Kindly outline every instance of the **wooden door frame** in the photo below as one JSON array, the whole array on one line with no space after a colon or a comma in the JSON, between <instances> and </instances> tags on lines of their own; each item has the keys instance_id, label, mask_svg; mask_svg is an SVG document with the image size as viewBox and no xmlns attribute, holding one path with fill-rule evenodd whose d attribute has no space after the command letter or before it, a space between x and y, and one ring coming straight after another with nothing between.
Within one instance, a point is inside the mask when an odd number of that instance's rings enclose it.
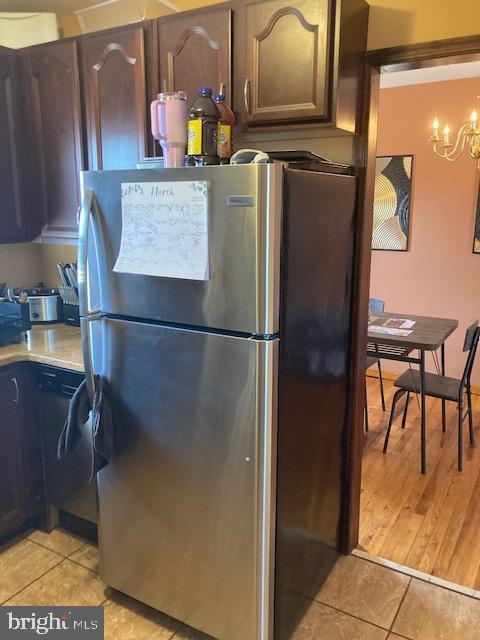
<instances>
[{"instance_id":1,"label":"wooden door frame","mask_svg":"<svg viewBox=\"0 0 480 640\"><path fill-rule=\"evenodd\" d=\"M380 76L381 68L387 68L389 72L480 60L480 35L374 50L366 53L361 129L360 135L355 140L354 157L358 181L358 216L355 232L355 241L354 296L353 300L350 387L352 391L349 403L347 425L344 444L343 505L343 517L340 533L340 550L347 555L358 545L362 454L364 435L365 367L367 340L368 304L370 281L371 247L375 166L377 138L377 123Z\"/></svg>"}]
</instances>

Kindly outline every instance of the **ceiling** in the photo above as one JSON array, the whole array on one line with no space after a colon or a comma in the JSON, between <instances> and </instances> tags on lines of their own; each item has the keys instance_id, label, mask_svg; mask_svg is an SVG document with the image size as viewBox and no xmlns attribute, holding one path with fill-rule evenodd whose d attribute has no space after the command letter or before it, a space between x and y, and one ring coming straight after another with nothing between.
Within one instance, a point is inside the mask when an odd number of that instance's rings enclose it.
<instances>
[{"instance_id":1,"label":"ceiling","mask_svg":"<svg viewBox=\"0 0 480 640\"><path fill-rule=\"evenodd\" d=\"M479 78L479 90L480 88L480 60L475 62L461 63L456 64L425 68L407 71L391 72L382 72L380 79L380 84L381 88L389 88L408 85L428 83L477 77Z\"/></svg>"},{"instance_id":2,"label":"ceiling","mask_svg":"<svg viewBox=\"0 0 480 640\"><path fill-rule=\"evenodd\" d=\"M0 0L0 12L53 12L60 16L65 15L72 14L75 10L82 9L98 4L104 0Z\"/></svg>"}]
</instances>

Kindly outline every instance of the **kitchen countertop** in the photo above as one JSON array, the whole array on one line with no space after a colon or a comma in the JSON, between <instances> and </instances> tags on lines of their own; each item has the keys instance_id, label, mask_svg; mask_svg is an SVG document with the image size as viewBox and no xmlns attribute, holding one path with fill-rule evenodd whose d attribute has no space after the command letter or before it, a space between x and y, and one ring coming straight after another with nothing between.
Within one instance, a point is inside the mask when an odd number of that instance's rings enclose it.
<instances>
[{"instance_id":1,"label":"kitchen countertop","mask_svg":"<svg viewBox=\"0 0 480 640\"><path fill-rule=\"evenodd\" d=\"M81 345L80 328L60 324L33 325L33 328L27 332L27 340L18 344L11 344L0 348L0 367L16 362L31 361L80 372L84 372L84 366Z\"/></svg>"}]
</instances>

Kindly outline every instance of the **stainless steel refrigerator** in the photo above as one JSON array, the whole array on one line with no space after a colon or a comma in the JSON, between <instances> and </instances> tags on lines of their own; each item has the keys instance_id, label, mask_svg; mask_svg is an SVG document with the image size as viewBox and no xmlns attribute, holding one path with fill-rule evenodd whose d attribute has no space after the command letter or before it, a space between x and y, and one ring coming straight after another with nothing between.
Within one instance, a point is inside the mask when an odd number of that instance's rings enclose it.
<instances>
[{"instance_id":1,"label":"stainless steel refrigerator","mask_svg":"<svg viewBox=\"0 0 480 640\"><path fill-rule=\"evenodd\" d=\"M79 269L82 335L87 379L92 392L93 373L102 375L114 413L115 456L98 475L101 574L109 585L220 640L269 640L289 637L336 559L341 515L342 450L347 404L356 179L346 170L306 171L273 164L84 173L79 245ZM209 273L204 281L114 272L122 237L122 184L199 180L209 184Z\"/></svg>"}]
</instances>

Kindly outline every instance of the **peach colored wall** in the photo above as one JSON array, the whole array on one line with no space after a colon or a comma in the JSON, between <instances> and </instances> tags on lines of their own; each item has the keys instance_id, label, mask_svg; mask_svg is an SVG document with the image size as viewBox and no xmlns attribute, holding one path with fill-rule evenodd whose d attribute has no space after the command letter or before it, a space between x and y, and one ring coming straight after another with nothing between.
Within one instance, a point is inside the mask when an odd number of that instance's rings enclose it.
<instances>
[{"instance_id":1,"label":"peach colored wall","mask_svg":"<svg viewBox=\"0 0 480 640\"><path fill-rule=\"evenodd\" d=\"M408 252L372 251L371 296L386 300L386 311L453 318L459 319L459 328L447 341L447 375L460 376L465 360L461 350L467 325L480 316L480 255L472 254L474 221L480 173L475 162L467 156L451 163L434 156L427 139L431 133L431 123L435 114L444 124L447 120L454 133L463 121L467 120L479 94L480 82L478 78L383 89L380 99L377 155L393 155L414 154L411 210L410 247ZM402 371L406 366L386 361L384 367L388 371ZM473 384L480 384L480 352L474 370ZM434 370L429 356L429 369Z\"/></svg>"}]
</instances>

